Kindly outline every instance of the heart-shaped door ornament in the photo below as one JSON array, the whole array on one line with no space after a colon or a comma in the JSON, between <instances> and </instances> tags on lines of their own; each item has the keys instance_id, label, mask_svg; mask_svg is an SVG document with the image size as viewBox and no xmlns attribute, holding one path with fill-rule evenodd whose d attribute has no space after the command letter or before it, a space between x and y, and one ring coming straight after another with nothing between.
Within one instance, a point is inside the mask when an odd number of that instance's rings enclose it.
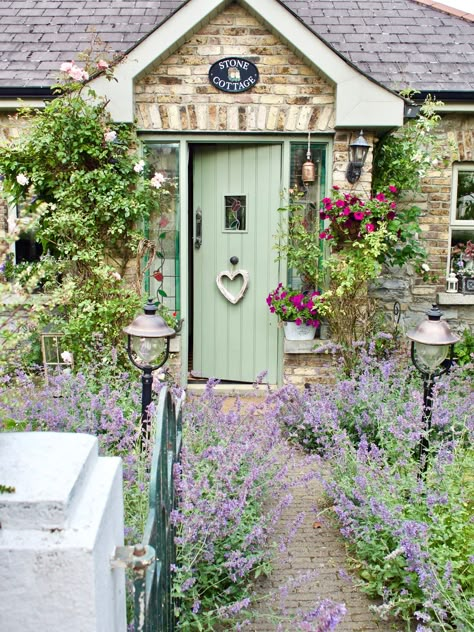
<instances>
[{"instance_id":1,"label":"heart-shaped door ornament","mask_svg":"<svg viewBox=\"0 0 474 632\"><path fill-rule=\"evenodd\" d=\"M235 304L239 302L243 297L248 286L249 280L249 275L248 271L242 270L238 270L231 272L226 270L219 273L216 278L216 282L219 290L222 294L230 303ZM233 295L223 284L223 278L225 277L232 281L239 276L241 276L243 280L242 285L237 295Z\"/></svg>"}]
</instances>

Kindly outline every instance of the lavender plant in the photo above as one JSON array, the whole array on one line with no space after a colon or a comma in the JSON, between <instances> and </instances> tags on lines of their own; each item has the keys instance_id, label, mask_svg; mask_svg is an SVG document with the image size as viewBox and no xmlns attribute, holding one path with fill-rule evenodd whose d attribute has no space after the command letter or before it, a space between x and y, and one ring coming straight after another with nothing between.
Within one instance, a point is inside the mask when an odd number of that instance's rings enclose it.
<instances>
[{"instance_id":1,"label":"lavender plant","mask_svg":"<svg viewBox=\"0 0 474 632\"><path fill-rule=\"evenodd\" d=\"M216 395L210 383L203 397L189 399L185 408L182 463L177 469L180 503L173 516L177 531L177 561L174 567L174 594L180 630L240 629L245 626L252 626L254 611L253 584L259 576L270 572L273 555L277 552L276 543L272 543L275 525L282 511L291 501L291 486L301 484L301 475L297 475L291 449L282 439L280 425L275 418L254 407L243 408L239 402L227 413L222 409L223 399ZM280 629L310 630L316 632L334 629L344 614L344 606L328 601L290 621L275 609L270 615L275 622L279 621Z\"/></svg>"},{"instance_id":2,"label":"lavender plant","mask_svg":"<svg viewBox=\"0 0 474 632\"><path fill-rule=\"evenodd\" d=\"M330 473L325 480L326 491L333 502L343 536L349 541L365 591L384 600L379 612L403 617L408 622L417 621L417 631L471 630L474 619L474 483L472 476L474 461L474 392L466 387L466 376L456 369L436 385L431 430L429 434L430 448L426 476L421 474L416 448L423 434L421 390L410 368L399 366L392 360L381 362L366 356L361 369L349 378L338 381L332 389L316 388L302 393L288 387L273 398L274 413L285 426L289 437L298 441L309 450L319 452L330 466Z\"/></svg>"},{"instance_id":3,"label":"lavender plant","mask_svg":"<svg viewBox=\"0 0 474 632\"><path fill-rule=\"evenodd\" d=\"M213 629L216 624L234 629L250 625L255 619L253 585L260 574L270 572L272 556L286 541L272 542L273 528L281 512L291 501L291 487L302 482L296 474L291 449L282 439L278 422L271 415L267 418L254 407L244 410L240 404L226 414L222 409L223 399L216 396L211 383L202 398L192 398L185 408L185 436L182 464L177 469L180 504L172 516L177 528L177 563L174 569L174 587L180 629ZM151 451L138 449L140 426L138 417L140 386L126 373L119 373L113 359L111 363L85 367L76 374L65 372L52 378L47 386L22 371L0 377L0 431L49 431L84 432L97 435L101 454L121 456L123 461L126 538L130 543L140 541L148 508L147 481ZM344 606L327 600L292 619L275 609L270 615L280 628L321 632L333 630L344 615Z\"/></svg>"},{"instance_id":4,"label":"lavender plant","mask_svg":"<svg viewBox=\"0 0 474 632\"><path fill-rule=\"evenodd\" d=\"M18 371L12 375L3 375L0 379L0 431L44 431L89 433L97 436L101 454L122 457L123 464L126 535L131 541L140 539L147 510L147 502L143 472L150 457L148 453L138 450L139 437L140 385L128 373L115 371L113 364L90 366L75 374L65 372L52 377L47 385L39 381L36 375ZM145 495L145 503L140 502Z\"/></svg>"}]
</instances>

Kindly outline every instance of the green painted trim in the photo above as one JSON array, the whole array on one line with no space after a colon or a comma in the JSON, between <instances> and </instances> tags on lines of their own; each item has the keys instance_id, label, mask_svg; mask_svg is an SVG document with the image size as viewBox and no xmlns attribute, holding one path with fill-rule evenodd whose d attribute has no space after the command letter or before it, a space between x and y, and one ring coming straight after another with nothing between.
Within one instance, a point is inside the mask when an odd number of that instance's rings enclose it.
<instances>
[{"instance_id":1,"label":"green painted trim","mask_svg":"<svg viewBox=\"0 0 474 632\"><path fill-rule=\"evenodd\" d=\"M188 175L189 147L186 139L180 138L179 143L179 184L180 206L179 229L180 243L183 247L182 252L179 250L178 257L180 264L179 285L176 289L176 297L178 297L178 289L180 298L181 316L184 319L181 336L181 345L180 360L181 364L180 383L183 388L187 387L188 379L189 335L189 254L187 244L189 244L189 227L188 223L189 209L188 201L189 199L189 182Z\"/></svg>"},{"instance_id":2,"label":"green painted trim","mask_svg":"<svg viewBox=\"0 0 474 632\"><path fill-rule=\"evenodd\" d=\"M189 337L190 329L189 316L189 254L187 246L192 226L188 226L189 207L188 203L190 182L188 177L189 145L195 143L204 144L209 143L213 144L233 142L237 144L256 143L256 136L263 143L274 143L282 146L282 157L280 179L280 188L282 192L290 187L291 142L301 143L307 139L307 133L295 134L265 134L261 133L233 134L211 133L187 134L153 133L144 130L139 133L141 142L153 141L157 142L165 136L167 142L179 142L179 231L178 258L180 271L176 278L176 300L179 300L180 314L184 320L181 335L181 345L180 360L181 364L180 383L183 388L187 387L188 379ZM334 136L330 134L314 134L312 144L324 145L326 154L325 187L321 180L321 194L326 195L332 183L333 145ZM283 382L284 340L283 332L280 328L278 335L277 385L281 386ZM281 260L278 273L280 282L287 283L285 262ZM281 204L285 203L283 198Z\"/></svg>"}]
</instances>

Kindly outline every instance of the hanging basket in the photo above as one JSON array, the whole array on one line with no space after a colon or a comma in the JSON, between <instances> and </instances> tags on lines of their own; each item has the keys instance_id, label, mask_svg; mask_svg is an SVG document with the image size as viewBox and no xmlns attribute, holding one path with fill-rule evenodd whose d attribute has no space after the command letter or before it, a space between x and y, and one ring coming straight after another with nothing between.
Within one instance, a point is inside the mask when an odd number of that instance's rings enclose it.
<instances>
[{"instance_id":1,"label":"hanging basket","mask_svg":"<svg viewBox=\"0 0 474 632\"><path fill-rule=\"evenodd\" d=\"M360 228L361 222L358 220L352 220L351 224L347 227L343 227L342 225L335 221L331 222L330 229L331 233L334 237L334 243L339 249L343 247L344 244L349 243L356 241L359 237Z\"/></svg>"}]
</instances>

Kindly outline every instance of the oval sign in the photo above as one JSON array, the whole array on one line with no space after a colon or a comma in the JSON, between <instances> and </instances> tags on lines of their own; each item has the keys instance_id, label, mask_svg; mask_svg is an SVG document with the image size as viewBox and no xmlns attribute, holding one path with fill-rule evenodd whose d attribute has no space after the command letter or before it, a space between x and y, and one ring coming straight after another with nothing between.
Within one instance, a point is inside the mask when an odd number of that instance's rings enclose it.
<instances>
[{"instance_id":1,"label":"oval sign","mask_svg":"<svg viewBox=\"0 0 474 632\"><path fill-rule=\"evenodd\" d=\"M211 67L209 71L209 79L212 85L223 92L236 93L243 92L251 88L257 83L259 76L257 68L253 63L245 59L237 57L228 57L215 62Z\"/></svg>"}]
</instances>

